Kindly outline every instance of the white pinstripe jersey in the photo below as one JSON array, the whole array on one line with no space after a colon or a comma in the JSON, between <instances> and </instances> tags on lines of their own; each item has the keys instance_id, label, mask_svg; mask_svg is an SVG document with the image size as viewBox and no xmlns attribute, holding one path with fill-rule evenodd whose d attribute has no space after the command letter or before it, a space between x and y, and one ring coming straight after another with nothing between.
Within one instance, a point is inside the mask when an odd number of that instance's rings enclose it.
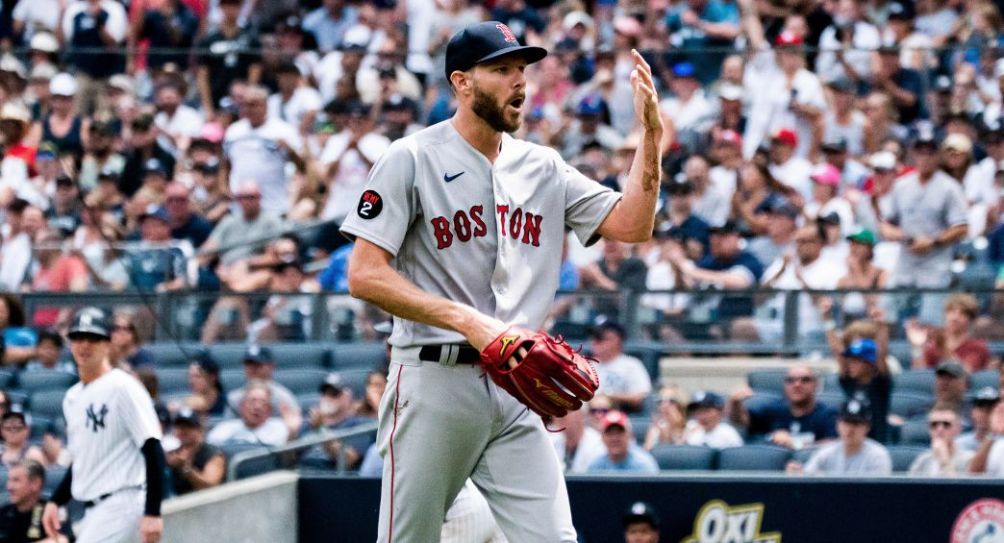
<instances>
[{"instance_id":1,"label":"white pinstripe jersey","mask_svg":"<svg viewBox=\"0 0 1004 543\"><path fill-rule=\"evenodd\" d=\"M424 291L469 305L504 322L537 328L542 324L556 292L566 227L572 229L582 242L587 244L621 195L588 178L564 162L557 151L503 134L499 157L492 163L457 132L451 121L444 121L394 142L372 170L355 213L350 213L340 231L369 240L393 255L395 268ZM465 342L461 334L395 318L390 344L396 347Z\"/></svg>"},{"instance_id":2,"label":"white pinstripe jersey","mask_svg":"<svg viewBox=\"0 0 1004 543\"><path fill-rule=\"evenodd\" d=\"M79 501L89 501L124 488L144 486L146 482L145 461L141 451L142 444L149 438L162 439L162 431L149 394L136 378L119 369L114 369L85 386L81 381L68 390L63 401L63 413L67 423L68 449L72 456L72 495Z\"/></svg>"}]
</instances>

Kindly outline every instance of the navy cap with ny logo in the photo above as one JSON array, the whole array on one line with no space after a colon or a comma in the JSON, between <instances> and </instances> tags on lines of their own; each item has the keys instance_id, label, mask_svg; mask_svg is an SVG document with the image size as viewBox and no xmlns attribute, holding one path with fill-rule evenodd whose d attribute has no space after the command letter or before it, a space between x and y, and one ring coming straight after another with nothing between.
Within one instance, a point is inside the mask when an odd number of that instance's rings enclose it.
<instances>
[{"instance_id":1,"label":"navy cap with ny logo","mask_svg":"<svg viewBox=\"0 0 1004 543\"><path fill-rule=\"evenodd\" d=\"M480 63L511 54L521 54L529 64L536 62L547 56L547 50L540 47L521 45L512 30L506 24L496 21L487 21L468 26L454 35L447 44L445 74L448 80L452 71L466 71Z\"/></svg>"}]
</instances>

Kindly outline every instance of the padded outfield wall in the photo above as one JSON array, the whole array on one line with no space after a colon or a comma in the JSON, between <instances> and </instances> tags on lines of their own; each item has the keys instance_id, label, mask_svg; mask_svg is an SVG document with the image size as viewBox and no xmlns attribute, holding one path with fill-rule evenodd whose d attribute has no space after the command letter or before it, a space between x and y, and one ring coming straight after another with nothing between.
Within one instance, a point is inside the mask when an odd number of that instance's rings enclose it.
<instances>
[{"instance_id":1,"label":"padded outfield wall","mask_svg":"<svg viewBox=\"0 0 1004 543\"><path fill-rule=\"evenodd\" d=\"M937 480L897 478L857 480L726 474L722 475L662 476L653 479L572 477L568 483L575 524L584 543L616 543L623 540L619 516L633 501L642 500L652 503L662 517L662 542L725 543L791 542L796 543L987 543L1004 541L1004 481L985 479ZM299 505L300 543L362 542L375 540L379 480L304 474L299 482Z\"/></svg>"}]
</instances>

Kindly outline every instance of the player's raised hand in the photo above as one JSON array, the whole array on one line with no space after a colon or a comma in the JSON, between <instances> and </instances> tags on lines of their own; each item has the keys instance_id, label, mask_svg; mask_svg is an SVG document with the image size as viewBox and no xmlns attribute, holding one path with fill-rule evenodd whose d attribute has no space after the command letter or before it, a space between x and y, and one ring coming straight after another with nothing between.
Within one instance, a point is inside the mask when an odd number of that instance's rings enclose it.
<instances>
[{"instance_id":1,"label":"player's raised hand","mask_svg":"<svg viewBox=\"0 0 1004 543\"><path fill-rule=\"evenodd\" d=\"M659 111L658 97L651 68L642 56L637 50L632 49L632 54L635 64L630 77L634 98L634 107L637 118L641 121L643 128L647 131L662 131L663 126Z\"/></svg>"},{"instance_id":2,"label":"player's raised hand","mask_svg":"<svg viewBox=\"0 0 1004 543\"><path fill-rule=\"evenodd\" d=\"M163 530L163 521L161 517L147 516L143 516L140 525L140 534L142 543L159 543L160 541Z\"/></svg>"},{"instance_id":3,"label":"player's raised hand","mask_svg":"<svg viewBox=\"0 0 1004 543\"><path fill-rule=\"evenodd\" d=\"M60 535L59 506L52 502L48 502L44 507L42 519L42 525L46 536L57 541Z\"/></svg>"}]
</instances>

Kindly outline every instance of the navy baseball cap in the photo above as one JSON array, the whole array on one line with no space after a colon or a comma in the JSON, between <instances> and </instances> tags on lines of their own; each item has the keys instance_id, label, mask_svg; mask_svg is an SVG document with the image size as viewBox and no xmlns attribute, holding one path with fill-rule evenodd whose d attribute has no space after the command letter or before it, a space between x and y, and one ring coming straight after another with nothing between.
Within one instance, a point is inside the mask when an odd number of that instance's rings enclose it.
<instances>
[{"instance_id":1,"label":"navy baseball cap","mask_svg":"<svg viewBox=\"0 0 1004 543\"><path fill-rule=\"evenodd\" d=\"M853 423L870 423L872 416L870 406L866 401L856 398L849 400L842 405L840 416L840 420Z\"/></svg>"},{"instance_id":2,"label":"navy baseball cap","mask_svg":"<svg viewBox=\"0 0 1004 543\"><path fill-rule=\"evenodd\" d=\"M511 54L521 54L530 64L539 61L547 55L546 49L540 47L520 45L514 33L506 24L496 21L488 21L472 25L454 34L447 45L445 69L445 74L448 80L452 72L469 70L477 64Z\"/></svg>"},{"instance_id":3,"label":"navy baseball cap","mask_svg":"<svg viewBox=\"0 0 1004 543\"><path fill-rule=\"evenodd\" d=\"M626 527L632 524L645 522L654 528L658 528L660 523L659 518L653 506L645 502L638 501L631 505L625 513L623 519L623 525Z\"/></svg>"},{"instance_id":4,"label":"navy baseball cap","mask_svg":"<svg viewBox=\"0 0 1004 543\"><path fill-rule=\"evenodd\" d=\"M719 395L713 392L707 391L697 391L694 395L691 401L688 405L688 410L691 410L703 407L711 407L721 409L724 407L724 399Z\"/></svg>"},{"instance_id":5,"label":"navy baseball cap","mask_svg":"<svg viewBox=\"0 0 1004 543\"><path fill-rule=\"evenodd\" d=\"M74 316L67 334L71 340L77 337L97 337L105 340L109 340L111 336L110 332L111 328L108 316L104 311L95 307L86 307L79 310Z\"/></svg>"},{"instance_id":6,"label":"navy baseball cap","mask_svg":"<svg viewBox=\"0 0 1004 543\"><path fill-rule=\"evenodd\" d=\"M274 363L274 359L271 350L267 347L262 346L255 344L251 344L248 348L243 359L244 363L254 363L258 364L265 363Z\"/></svg>"},{"instance_id":7,"label":"navy baseball cap","mask_svg":"<svg viewBox=\"0 0 1004 543\"><path fill-rule=\"evenodd\" d=\"M165 223L170 223L170 216L165 208L151 203L140 217L140 222L144 221L148 218L154 218L162 221Z\"/></svg>"}]
</instances>

